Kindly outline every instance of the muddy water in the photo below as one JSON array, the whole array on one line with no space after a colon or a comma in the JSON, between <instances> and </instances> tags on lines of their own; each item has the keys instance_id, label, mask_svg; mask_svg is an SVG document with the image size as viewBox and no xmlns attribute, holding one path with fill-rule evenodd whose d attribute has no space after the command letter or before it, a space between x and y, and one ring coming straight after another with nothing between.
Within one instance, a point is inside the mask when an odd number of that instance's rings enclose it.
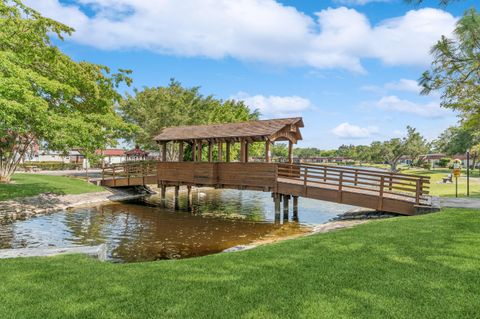
<instances>
[{"instance_id":1,"label":"muddy water","mask_svg":"<svg viewBox=\"0 0 480 319\"><path fill-rule=\"evenodd\" d=\"M159 201L155 196L151 198L152 206L141 204L111 204L59 212L49 215L41 216L7 225L0 225L0 248L45 247L60 247L80 245L95 245L103 243L108 244L108 256L112 261L127 262L193 257L217 253L231 247L303 233L309 231L309 225L321 223L349 209L349 206L335 205L317 201L300 200L298 219L291 214L286 218L274 214L272 200L269 193L223 190L200 190L193 193L194 201L193 213L181 208L186 208L185 196L181 196L179 212L173 209L173 202L170 197L166 208L155 206Z\"/></svg>"}]
</instances>

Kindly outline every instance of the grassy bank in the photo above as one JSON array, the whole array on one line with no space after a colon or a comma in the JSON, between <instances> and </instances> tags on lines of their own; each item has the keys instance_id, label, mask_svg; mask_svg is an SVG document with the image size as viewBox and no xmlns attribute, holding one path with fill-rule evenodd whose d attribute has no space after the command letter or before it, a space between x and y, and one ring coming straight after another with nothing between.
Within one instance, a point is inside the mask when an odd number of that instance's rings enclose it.
<instances>
[{"instance_id":1,"label":"grassy bank","mask_svg":"<svg viewBox=\"0 0 480 319\"><path fill-rule=\"evenodd\" d=\"M0 201L7 200L19 197L24 197L33 196L49 192L59 194L77 194L102 191L102 188L86 182L82 180L63 176L55 176L35 174L20 174L22 173L13 175L12 183L8 184L0 184Z\"/></svg>"},{"instance_id":2,"label":"grassy bank","mask_svg":"<svg viewBox=\"0 0 480 319\"><path fill-rule=\"evenodd\" d=\"M413 174L427 176L431 178L430 190L432 195L436 196L453 197L455 196L455 184L451 183L446 184L442 182L442 179L452 173L452 170L448 169L436 169L432 170L418 169L410 169L400 172L402 173ZM470 195L473 197L480 197L480 179L478 170L474 170L476 171L471 171L470 188ZM467 192L467 187L466 170L463 170L461 176L458 180L458 191L459 197L465 197ZM454 177L453 180L455 182Z\"/></svg>"},{"instance_id":3,"label":"grassy bank","mask_svg":"<svg viewBox=\"0 0 480 319\"><path fill-rule=\"evenodd\" d=\"M446 210L436 214L371 222L354 228L274 244L247 251L184 260L129 264L101 263L85 257L76 256L7 260L0 261L0 311L2 318L278 318L473 318L480 317L480 212L472 210Z\"/></svg>"}]
</instances>

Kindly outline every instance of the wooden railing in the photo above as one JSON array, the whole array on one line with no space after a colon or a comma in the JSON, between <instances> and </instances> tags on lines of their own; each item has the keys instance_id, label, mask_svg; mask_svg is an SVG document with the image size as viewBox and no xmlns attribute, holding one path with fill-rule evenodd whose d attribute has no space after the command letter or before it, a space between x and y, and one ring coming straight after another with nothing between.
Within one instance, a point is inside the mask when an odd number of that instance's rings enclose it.
<instances>
[{"instance_id":1,"label":"wooden railing","mask_svg":"<svg viewBox=\"0 0 480 319\"><path fill-rule=\"evenodd\" d=\"M377 194L381 199L388 194L412 200L418 205L426 201L429 190L430 179L428 177L363 169L325 165L305 164L278 164L278 178L293 180L301 182L306 186L314 186L332 188L340 191L348 189Z\"/></svg>"},{"instance_id":2,"label":"wooden railing","mask_svg":"<svg viewBox=\"0 0 480 319\"><path fill-rule=\"evenodd\" d=\"M118 179L122 179L126 178L129 180L135 178L141 178L143 179L148 176L157 176L157 161L148 161L146 162L135 162L116 164L111 165L102 169L102 180L110 179L113 180L113 186L115 186L115 181Z\"/></svg>"},{"instance_id":3,"label":"wooden railing","mask_svg":"<svg viewBox=\"0 0 480 319\"><path fill-rule=\"evenodd\" d=\"M313 164L254 163L161 162L147 161L118 164L105 168L102 173L102 180L109 180L108 184L114 187L129 185L147 184L145 182L153 182L217 186L221 185L256 188L266 188L274 192L278 189L278 182L288 182L294 185L303 185L306 189L310 187L324 188L341 192L346 191L375 195L379 200L379 209L383 204L383 198L394 198L398 200L406 200L417 205L423 205L428 204L429 185L430 181L429 177L356 168Z\"/></svg>"}]
</instances>

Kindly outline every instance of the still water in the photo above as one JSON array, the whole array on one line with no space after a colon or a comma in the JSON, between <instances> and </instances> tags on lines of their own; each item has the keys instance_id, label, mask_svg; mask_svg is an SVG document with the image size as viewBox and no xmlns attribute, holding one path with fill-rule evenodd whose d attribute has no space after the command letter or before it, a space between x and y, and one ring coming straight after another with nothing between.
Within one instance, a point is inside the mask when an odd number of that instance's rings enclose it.
<instances>
[{"instance_id":1,"label":"still water","mask_svg":"<svg viewBox=\"0 0 480 319\"><path fill-rule=\"evenodd\" d=\"M288 219L275 217L274 206L270 193L229 190L209 190L202 189L193 192L193 213L181 208L187 207L185 194L180 194L180 211L174 211L171 197L165 209L158 206L158 198L153 195L150 199L151 205L139 204L110 204L64 211L0 226L0 248L47 247L62 247L80 245L95 245L106 243L108 247L108 256L112 261L127 262L183 258L213 254L238 245L250 244L256 241L273 239L306 232L311 225L323 223L339 214L350 210L351 206L342 205L300 198L299 202L298 219L292 217L291 208Z\"/></svg>"}]
</instances>

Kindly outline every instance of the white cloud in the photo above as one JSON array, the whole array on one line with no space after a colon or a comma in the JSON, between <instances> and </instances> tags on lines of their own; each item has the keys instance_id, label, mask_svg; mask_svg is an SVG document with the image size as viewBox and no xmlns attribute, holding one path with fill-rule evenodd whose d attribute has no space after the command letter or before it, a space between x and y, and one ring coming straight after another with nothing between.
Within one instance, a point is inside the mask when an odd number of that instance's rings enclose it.
<instances>
[{"instance_id":1,"label":"white cloud","mask_svg":"<svg viewBox=\"0 0 480 319\"><path fill-rule=\"evenodd\" d=\"M108 50L123 49L143 49L165 54L184 56L201 56L216 59L231 57L241 60L296 66L310 66L316 68L341 68L359 72L364 72L361 62L362 58L374 58L390 65L426 64L430 61L429 48L443 35L450 35L456 20L451 14L441 10L429 8L409 11L403 16L382 21L373 26L365 15L355 10L343 7L326 9L315 13L315 19L290 6L283 5L274 0L244 0L240 1L222 0L163 0L159 1L143 0L72 0L70 5L61 3L57 0L26 0L25 2L48 16L72 26L76 29L73 39L77 42ZM93 14L87 15L82 11L86 6Z\"/></svg>"},{"instance_id":2,"label":"white cloud","mask_svg":"<svg viewBox=\"0 0 480 319\"><path fill-rule=\"evenodd\" d=\"M253 110L258 109L262 116L263 117L280 117L299 116L302 112L312 108L312 104L309 99L304 98L297 96L278 96L272 95L268 96L260 95L254 95L252 96L244 92L240 92L230 98L242 101Z\"/></svg>"},{"instance_id":3,"label":"white cloud","mask_svg":"<svg viewBox=\"0 0 480 319\"><path fill-rule=\"evenodd\" d=\"M364 138L369 137L374 134L378 132L378 127L374 126L362 127L350 124L351 123L345 122L339 125L332 130L333 133L338 136L342 138Z\"/></svg>"},{"instance_id":4,"label":"white cloud","mask_svg":"<svg viewBox=\"0 0 480 319\"><path fill-rule=\"evenodd\" d=\"M445 117L454 116L453 112L449 110L440 107L439 101L435 100L427 103L419 103L404 99L401 99L395 95L383 96L380 100L373 102L368 102L364 103L364 106L373 107L390 112L393 111L404 113L408 113L423 117L432 118L441 118Z\"/></svg>"},{"instance_id":5,"label":"white cloud","mask_svg":"<svg viewBox=\"0 0 480 319\"><path fill-rule=\"evenodd\" d=\"M346 5L360 6L365 5L369 3L378 2L391 2L391 0L335 0L334 2Z\"/></svg>"},{"instance_id":6,"label":"white cloud","mask_svg":"<svg viewBox=\"0 0 480 319\"><path fill-rule=\"evenodd\" d=\"M385 94L390 91L396 91L420 94L421 88L415 80L407 79L399 79L401 80L386 83L382 86L372 85L366 85L361 87L361 90L381 94Z\"/></svg>"},{"instance_id":7,"label":"white cloud","mask_svg":"<svg viewBox=\"0 0 480 319\"><path fill-rule=\"evenodd\" d=\"M399 81L391 82L390 82L384 85L387 90L396 91L401 91L415 93L419 94L421 91L421 87L419 86L417 81L409 79L400 79Z\"/></svg>"}]
</instances>

